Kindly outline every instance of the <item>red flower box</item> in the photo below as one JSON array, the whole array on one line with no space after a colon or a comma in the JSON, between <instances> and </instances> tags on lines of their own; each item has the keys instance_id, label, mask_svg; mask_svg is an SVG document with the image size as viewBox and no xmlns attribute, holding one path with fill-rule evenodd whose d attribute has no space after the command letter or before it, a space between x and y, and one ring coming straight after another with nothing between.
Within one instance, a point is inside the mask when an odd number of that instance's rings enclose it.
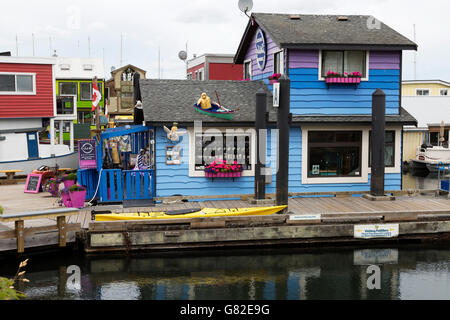
<instances>
[{"instance_id":1,"label":"red flower box","mask_svg":"<svg viewBox=\"0 0 450 320\"><path fill-rule=\"evenodd\" d=\"M325 79L327 84L333 83L333 84L337 83L348 84L358 84L361 82L361 78L359 77L329 77Z\"/></svg>"},{"instance_id":2,"label":"red flower box","mask_svg":"<svg viewBox=\"0 0 450 320\"><path fill-rule=\"evenodd\" d=\"M230 178L241 177L242 173L243 172L226 172L228 173L219 172L217 173L205 172L205 177L210 178Z\"/></svg>"}]
</instances>

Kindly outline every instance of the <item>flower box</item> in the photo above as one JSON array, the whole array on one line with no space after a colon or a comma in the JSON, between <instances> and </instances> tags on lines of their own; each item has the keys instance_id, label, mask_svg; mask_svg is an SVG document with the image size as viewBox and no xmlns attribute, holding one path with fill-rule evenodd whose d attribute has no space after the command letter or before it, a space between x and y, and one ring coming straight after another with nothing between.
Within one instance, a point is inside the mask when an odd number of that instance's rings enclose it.
<instances>
[{"instance_id":1,"label":"flower box","mask_svg":"<svg viewBox=\"0 0 450 320\"><path fill-rule=\"evenodd\" d=\"M358 84L361 82L361 78L359 77L329 77L325 79L327 84L333 83L334 84L338 83L347 84Z\"/></svg>"},{"instance_id":2,"label":"flower box","mask_svg":"<svg viewBox=\"0 0 450 320\"><path fill-rule=\"evenodd\" d=\"M242 172L221 172L215 173L209 172L205 172L205 177L210 178L233 178L240 177L242 176Z\"/></svg>"}]
</instances>

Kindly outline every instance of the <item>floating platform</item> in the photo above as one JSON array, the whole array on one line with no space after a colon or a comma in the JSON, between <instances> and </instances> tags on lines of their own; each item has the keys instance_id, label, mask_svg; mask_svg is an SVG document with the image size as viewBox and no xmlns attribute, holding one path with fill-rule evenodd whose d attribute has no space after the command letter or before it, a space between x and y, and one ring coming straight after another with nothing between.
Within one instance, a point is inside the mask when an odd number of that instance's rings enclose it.
<instances>
[{"instance_id":1,"label":"floating platform","mask_svg":"<svg viewBox=\"0 0 450 320\"><path fill-rule=\"evenodd\" d=\"M15 222L0 222L0 258L9 253L16 253L20 247L24 254L46 250L50 248L59 249L61 245L62 226L65 227L66 236L65 244L70 247L81 248L87 253L97 254L114 252L123 253L144 251L151 252L234 248L245 247L277 247L285 245L301 248L348 245L367 246L389 243L411 242L450 242L450 200L445 196L440 196L438 190L428 190L429 195L420 195L425 191L409 191L395 192L396 201L371 201L357 196L353 193L320 194L313 198L311 194L290 194L289 204L286 213L261 216L209 217L119 221L92 221L92 211L110 211L116 213L151 212L163 212L169 210L188 210L200 207L225 208L266 207L267 204L254 205L249 202L249 195L242 195L241 200L230 200L179 202L167 204L157 203L154 207L138 208L125 208L121 206L100 206L81 209L77 213L61 218L58 225L55 218L35 219L23 223L23 237L18 241ZM41 208L46 204L51 209L55 209L54 200L43 194L33 195L23 194L23 185L1 186L0 201L6 210L5 214L9 215L14 208L26 209ZM8 188L15 188L20 195L15 196L7 192Z\"/></svg>"}]
</instances>

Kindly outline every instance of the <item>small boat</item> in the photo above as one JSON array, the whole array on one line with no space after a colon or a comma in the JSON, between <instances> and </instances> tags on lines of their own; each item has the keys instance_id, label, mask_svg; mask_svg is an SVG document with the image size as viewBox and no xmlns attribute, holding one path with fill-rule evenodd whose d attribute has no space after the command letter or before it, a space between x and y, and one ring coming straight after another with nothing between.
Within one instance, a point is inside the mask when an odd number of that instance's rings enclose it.
<instances>
[{"instance_id":1,"label":"small boat","mask_svg":"<svg viewBox=\"0 0 450 320\"><path fill-rule=\"evenodd\" d=\"M202 208L179 210L160 212L146 212L126 213L94 214L96 221L106 221L129 220L143 220L166 219L198 218L213 217L222 217L247 216L270 215L284 210L288 206L274 206L270 207L235 208Z\"/></svg>"},{"instance_id":2,"label":"small boat","mask_svg":"<svg viewBox=\"0 0 450 320\"><path fill-rule=\"evenodd\" d=\"M219 105L211 102L211 104L212 108L206 109L201 108L198 104L194 104L194 109L200 113L207 115L216 117L228 120L232 119L235 113L235 110L222 106Z\"/></svg>"},{"instance_id":3,"label":"small boat","mask_svg":"<svg viewBox=\"0 0 450 320\"><path fill-rule=\"evenodd\" d=\"M416 158L412 160L414 168L418 169L422 168L427 169L431 172L437 172L439 164L450 165L450 148L445 148L441 146L433 146L425 144L418 148L416 154Z\"/></svg>"}]
</instances>

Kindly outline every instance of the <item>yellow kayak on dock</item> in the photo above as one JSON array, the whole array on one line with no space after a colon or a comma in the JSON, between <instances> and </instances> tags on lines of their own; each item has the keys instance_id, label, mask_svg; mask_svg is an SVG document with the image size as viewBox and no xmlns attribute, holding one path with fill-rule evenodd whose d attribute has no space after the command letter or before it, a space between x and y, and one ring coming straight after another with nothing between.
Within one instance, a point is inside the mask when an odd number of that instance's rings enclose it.
<instances>
[{"instance_id":1,"label":"yellow kayak on dock","mask_svg":"<svg viewBox=\"0 0 450 320\"><path fill-rule=\"evenodd\" d=\"M166 219L184 219L189 218L212 217L246 216L266 215L270 215L284 210L288 206L274 206L270 207L262 207L240 208L202 208L177 210L162 212L147 212L125 213L95 214L95 221L106 221L129 220L143 220Z\"/></svg>"}]
</instances>

